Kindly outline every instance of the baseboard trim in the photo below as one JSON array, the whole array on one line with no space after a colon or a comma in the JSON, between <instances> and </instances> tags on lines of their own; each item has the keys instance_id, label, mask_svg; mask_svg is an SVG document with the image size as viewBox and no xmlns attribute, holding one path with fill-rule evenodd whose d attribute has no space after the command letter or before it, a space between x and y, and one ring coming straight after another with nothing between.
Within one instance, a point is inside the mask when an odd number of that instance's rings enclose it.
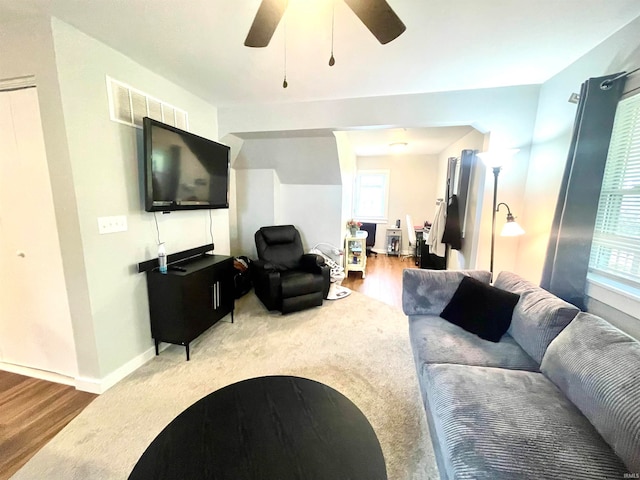
<instances>
[{"instance_id":1,"label":"baseboard trim","mask_svg":"<svg viewBox=\"0 0 640 480\"><path fill-rule=\"evenodd\" d=\"M101 394L105 392L110 388L150 360L155 356L155 348L152 347L129 361L103 378L99 379L84 377L79 377L75 379L75 383L76 389L96 394ZM164 350L169 345L161 344L161 350Z\"/></svg>"},{"instance_id":2,"label":"baseboard trim","mask_svg":"<svg viewBox=\"0 0 640 480\"><path fill-rule=\"evenodd\" d=\"M0 370L2 370L20 375L26 376L52 382L71 386L75 386L75 378L65 375L53 372L8 363L0 362Z\"/></svg>"},{"instance_id":3,"label":"baseboard trim","mask_svg":"<svg viewBox=\"0 0 640 480\"><path fill-rule=\"evenodd\" d=\"M152 347L129 361L114 371L102 378L80 377L82 376L72 377L48 371L2 362L0 362L0 370L2 370L21 375L61 384L73 386L78 390L96 394L101 394L105 392L110 388L150 360L155 356L155 347ZM163 351L171 345L169 344L161 343L159 347L159 351Z\"/></svg>"}]
</instances>

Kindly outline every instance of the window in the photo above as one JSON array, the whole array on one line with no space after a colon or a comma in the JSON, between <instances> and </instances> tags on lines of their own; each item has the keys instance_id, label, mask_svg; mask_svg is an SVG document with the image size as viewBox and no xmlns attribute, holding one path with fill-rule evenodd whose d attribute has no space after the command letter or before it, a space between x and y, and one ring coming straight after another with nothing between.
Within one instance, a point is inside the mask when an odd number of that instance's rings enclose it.
<instances>
[{"instance_id":1,"label":"window","mask_svg":"<svg viewBox=\"0 0 640 480\"><path fill-rule=\"evenodd\" d=\"M361 170L356 173L354 196L354 208L353 217L361 221L376 222L386 222L388 205L389 174L389 170Z\"/></svg>"},{"instance_id":2,"label":"window","mask_svg":"<svg viewBox=\"0 0 640 480\"><path fill-rule=\"evenodd\" d=\"M590 260L590 271L621 282L636 288L640 288L640 94L620 101L617 110L604 175L592 245Z\"/></svg>"}]
</instances>

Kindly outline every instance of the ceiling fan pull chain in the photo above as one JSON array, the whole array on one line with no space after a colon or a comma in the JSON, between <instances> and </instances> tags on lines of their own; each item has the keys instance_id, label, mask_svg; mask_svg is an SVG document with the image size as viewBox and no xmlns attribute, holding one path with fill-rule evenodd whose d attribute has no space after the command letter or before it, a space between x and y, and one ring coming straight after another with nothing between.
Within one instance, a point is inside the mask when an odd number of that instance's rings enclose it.
<instances>
[{"instance_id":1,"label":"ceiling fan pull chain","mask_svg":"<svg viewBox=\"0 0 640 480\"><path fill-rule=\"evenodd\" d=\"M328 63L330 67L335 65L334 50L334 41L335 19L335 0L332 3L332 14L331 47L331 55Z\"/></svg>"},{"instance_id":2,"label":"ceiling fan pull chain","mask_svg":"<svg viewBox=\"0 0 640 480\"><path fill-rule=\"evenodd\" d=\"M282 85L282 87L286 89L288 87L288 83L286 78L287 66L287 30L286 26L287 24L287 20L286 9L283 20L284 45L284 79Z\"/></svg>"}]
</instances>

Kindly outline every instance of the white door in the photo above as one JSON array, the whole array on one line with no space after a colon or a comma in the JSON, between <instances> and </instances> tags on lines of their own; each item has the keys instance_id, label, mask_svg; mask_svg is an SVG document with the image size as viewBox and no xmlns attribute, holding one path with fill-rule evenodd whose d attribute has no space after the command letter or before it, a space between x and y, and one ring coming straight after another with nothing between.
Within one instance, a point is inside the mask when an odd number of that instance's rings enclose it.
<instances>
[{"instance_id":1,"label":"white door","mask_svg":"<svg viewBox=\"0 0 640 480\"><path fill-rule=\"evenodd\" d=\"M77 365L70 313L62 265L62 260L53 205L53 200L43 136L36 87L0 93L0 277L2 281L0 288L0 362L52 372L71 377L77 376Z\"/></svg>"}]
</instances>

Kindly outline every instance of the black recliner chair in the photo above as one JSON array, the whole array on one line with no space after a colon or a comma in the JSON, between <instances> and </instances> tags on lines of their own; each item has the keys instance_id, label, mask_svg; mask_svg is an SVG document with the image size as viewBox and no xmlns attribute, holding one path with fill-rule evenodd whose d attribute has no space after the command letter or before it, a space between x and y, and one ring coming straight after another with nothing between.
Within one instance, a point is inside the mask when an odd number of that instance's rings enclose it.
<instances>
[{"instance_id":1,"label":"black recliner chair","mask_svg":"<svg viewBox=\"0 0 640 480\"><path fill-rule=\"evenodd\" d=\"M255 293L268 310L280 310L283 314L301 310L315 306L321 306L328 294L330 283L330 268L326 265L323 257L315 254L305 254L303 248L300 234L293 225L261 227L255 234L255 242L259 259L251 263L253 281Z\"/></svg>"}]
</instances>

